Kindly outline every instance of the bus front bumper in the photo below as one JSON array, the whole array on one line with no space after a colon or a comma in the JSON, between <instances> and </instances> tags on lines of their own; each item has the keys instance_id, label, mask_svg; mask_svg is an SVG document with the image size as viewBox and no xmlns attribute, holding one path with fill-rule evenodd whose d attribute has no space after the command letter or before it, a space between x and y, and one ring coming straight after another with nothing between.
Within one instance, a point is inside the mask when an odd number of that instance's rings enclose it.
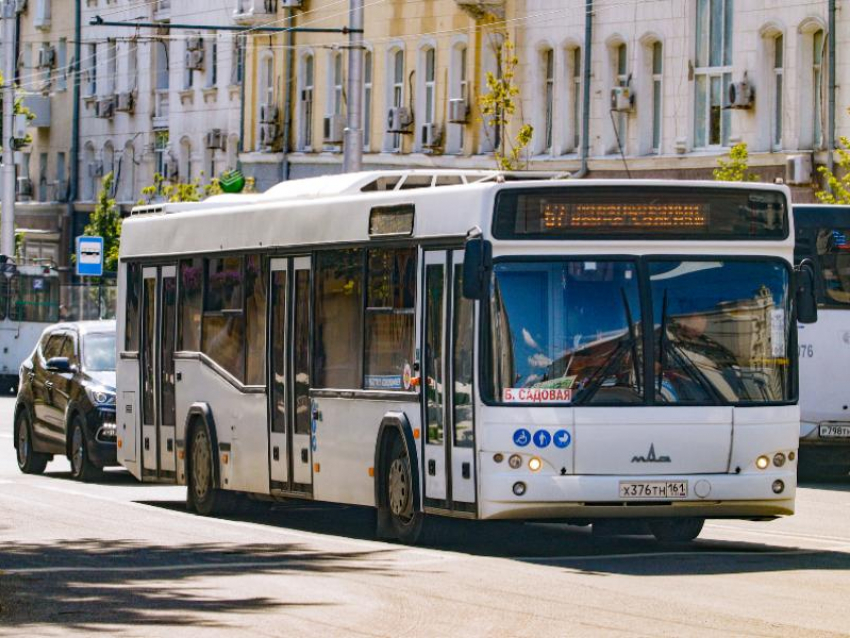
<instances>
[{"instance_id":1,"label":"bus front bumper","mask_svg":"<svg viewBox=\"0 0 850 638\"><path fill-rule=\"evenodd\" d=\"M792 464L783 471L775 470L749 474L717 474L674 476L582 476L537 475L521 472L490 474L482 479L480 513L481 519L573 519L671 517L767 519L793 514L796 485L796 465ZM661 498L625 499L619 497L622 482L636 483L685 482L689 485L686 498L668 499ZM519 497L514 492L517 482L525 483L525 492ZM782 492L776 493L773 487L777 481L782 481Z\"/></svg>"}]
</instances>

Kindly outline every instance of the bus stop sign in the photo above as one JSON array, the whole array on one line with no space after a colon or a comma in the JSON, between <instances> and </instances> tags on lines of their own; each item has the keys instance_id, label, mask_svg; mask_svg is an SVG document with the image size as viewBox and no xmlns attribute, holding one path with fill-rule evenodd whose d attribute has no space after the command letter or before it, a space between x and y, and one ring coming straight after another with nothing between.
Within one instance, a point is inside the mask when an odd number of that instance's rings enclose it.
<instances>
[{"instance_id":1,"label":"bus stop sign","mask_svg":"<svg viewBox=\"0 0 850 638\"><path fill-rule=\"evenodd\" d=\"M103 252L104 242L102 237L82 236L77 238L76 265L76 274L79 276L91 276L100 277L103 273Z\"/></svg>"}]
</instances>

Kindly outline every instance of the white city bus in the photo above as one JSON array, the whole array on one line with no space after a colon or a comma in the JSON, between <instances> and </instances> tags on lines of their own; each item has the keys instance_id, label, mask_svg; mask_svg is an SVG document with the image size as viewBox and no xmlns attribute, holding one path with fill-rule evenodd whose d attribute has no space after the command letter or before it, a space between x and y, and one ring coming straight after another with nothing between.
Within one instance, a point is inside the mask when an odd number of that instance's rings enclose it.
<instances>
[{"instance_id":1,"label":"white city bus","mask_svg":"<svg viewBox=\"0 0 850 638\"><path fill-rule=\"evenodd\" d=\"M238 493L376 506L379 535L415 542L427 514L486 519L552 519L587 522L614 518L644 519L659 539L688 540L697 536L706 518L771 519L794 512L799 421L796 388L796 306L807 321L814 305L795 285L788 191L782 186L672 182L514 181L474 174L411 171L354 174L282 183L265 194L141 208L124 224L119 277L118 460L141 480L186 484L189 509L205 515L230 506Z\"/></svg>"},{"instance_id":2,"label":"white city bus","mask_svg":"<svg viewBox=\"0 0 850 638\"><path fill-rule=\"evenodd\" d=\"M850 337L850 206L796 205L794 209L797 263L807 258L812 261L816 275L816 290L818 306L818 323L808 326L800 326L799 338L801 430L800 472L810 476L846 476L850 470Z\"/></svg>"}]
</instances>

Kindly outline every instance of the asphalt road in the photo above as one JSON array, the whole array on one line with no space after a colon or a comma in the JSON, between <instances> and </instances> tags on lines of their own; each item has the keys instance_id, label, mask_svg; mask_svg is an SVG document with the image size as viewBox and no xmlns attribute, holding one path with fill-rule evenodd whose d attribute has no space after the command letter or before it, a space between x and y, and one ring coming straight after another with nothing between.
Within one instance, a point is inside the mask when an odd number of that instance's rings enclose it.
<instances>
[{"instance_id":1,"label":"asphalt road","mask_svg":"<svg viewBox=\"0 0 850 638\"><path fill-rule=\"evenodd\" d=\"M579 636L586 635L671 636L850 636L850 482L807 486L798 491L798 515L771 523L723 522L709 524L694 546L666 548L645 537L597 537L584 528L562 526L442 522L423 547L409 548L372 540L372 516L367 509L300 503L260 505L236 519L204 519L185 513L183 487L139 485L125 471L110 471L99 485L72 482L65 459L53 461L43 477L21 476L15 464L11 428L13 400L0 398L0 635L31 636L80 635L195 636L202 628L205 636Z\"/></svg>"}]
</instances>

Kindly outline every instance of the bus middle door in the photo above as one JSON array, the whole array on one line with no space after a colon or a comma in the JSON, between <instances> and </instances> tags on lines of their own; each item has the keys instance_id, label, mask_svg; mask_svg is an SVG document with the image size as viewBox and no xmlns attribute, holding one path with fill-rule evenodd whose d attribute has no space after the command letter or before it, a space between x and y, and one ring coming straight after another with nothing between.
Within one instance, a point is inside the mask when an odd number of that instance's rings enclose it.
<instances>
[{"instance_id":1,"label":"bus middle door","mask_svg":"<svg viewBox=\"0 0 850 638\"><path fill-rule=\"evenodd\" d=\"M462 251L426 251L424 261L425 273L423 299L424 316L423 337L423 373L422 380L423 422L425 431L424 462L425 506L430 509L450 512L460 516L476 515L474 402L473 398L474 342L474 303L462 297Z\"/></svg>"}]
</instances>

